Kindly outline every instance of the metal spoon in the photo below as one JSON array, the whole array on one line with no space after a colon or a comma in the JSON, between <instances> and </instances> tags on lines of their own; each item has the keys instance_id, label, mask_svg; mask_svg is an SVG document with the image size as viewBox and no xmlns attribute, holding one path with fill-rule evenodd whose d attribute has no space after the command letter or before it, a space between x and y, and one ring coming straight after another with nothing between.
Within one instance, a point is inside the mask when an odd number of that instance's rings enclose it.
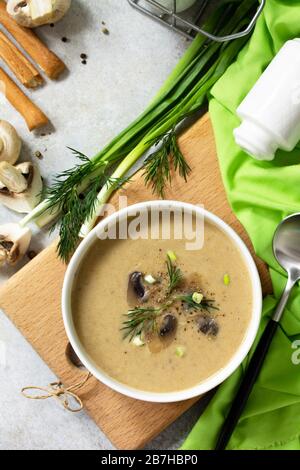
<instances>
[{"instance_id":1,"label":"metal spoon","mask_svg":"<svg viewBox=\"0 0 300 470\"><path fill-rule=\"evenodd\" d=\"M269 322L263 334L253 355L249 365L222 429L215 448L217 450L224 450L228 443L233 432L244 409L252 389L259 374L273 338L281 319L292 289L296 283L300 278L300 213L296 213L286 218L279 224L274 235L273 242L273 252L278 262L288 275L288 280L284 291L272 319Z\"/></svg>"}]
</instances>

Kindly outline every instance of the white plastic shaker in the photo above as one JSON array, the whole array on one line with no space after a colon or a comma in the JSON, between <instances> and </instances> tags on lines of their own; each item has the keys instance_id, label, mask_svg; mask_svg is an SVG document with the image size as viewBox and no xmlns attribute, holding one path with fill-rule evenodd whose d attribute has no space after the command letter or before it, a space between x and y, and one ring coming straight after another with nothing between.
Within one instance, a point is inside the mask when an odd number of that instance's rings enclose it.
<instances>
[{"instance_id":1,"label":"white plastic shaker","mask_svg":"<svg viewBox=\"0 0 300 470\"><path fill-rule=\"evenodd\" d=\"M296 145L300 139L300 38L286 42L236 111L243 123L234 132L235 142L254 158L261 160L273 160L276 150L280 149L291 151Z\"/></svg>"}]
</instances>

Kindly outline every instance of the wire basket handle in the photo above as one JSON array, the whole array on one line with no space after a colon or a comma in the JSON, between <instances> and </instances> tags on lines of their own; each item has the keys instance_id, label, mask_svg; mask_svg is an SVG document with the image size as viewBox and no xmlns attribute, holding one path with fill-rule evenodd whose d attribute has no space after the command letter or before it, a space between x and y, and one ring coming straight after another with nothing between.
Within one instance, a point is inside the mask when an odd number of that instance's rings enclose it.
<instances>
[{"instance_id":1,"label":"wire basket handle","mask_svg":"<svg viewBox=\"0 0 300 470\"><path fill-rule=\"evenodd\" d=\"M176 13L176 0L173 0L174 6L172 10L168 9L167 7L160 4L159 0L144 0L142 5L139 0L128 0L129 3L135 8L141 12L151 17L157 21L177 31L187 37L192 39L193 37L192 32L196 32L203 35L209 39L218 42L226 42L243 37L249 34L253 29L266 4L266 0L261 0L257 10L254 16L248 25L244 30L237 33L225 36L216 36L204 30L194 23ZM161 14L156 14L152 11L146 8L145 3L153 6L161 12ZM170 23L163 17L168 15L171 21ZM186 30L178 27L178 23L187 28ZM202 12L207 4L207 0L203 5Z\"/></svg>"}]
</instances>

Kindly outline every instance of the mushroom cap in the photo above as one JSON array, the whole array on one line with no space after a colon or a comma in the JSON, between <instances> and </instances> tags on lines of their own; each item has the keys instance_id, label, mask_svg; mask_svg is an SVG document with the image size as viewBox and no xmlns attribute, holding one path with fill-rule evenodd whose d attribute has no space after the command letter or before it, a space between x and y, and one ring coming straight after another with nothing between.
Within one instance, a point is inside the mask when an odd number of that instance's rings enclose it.
<instances>
[{"instance_id":1,"label":"mushroom cap","mask_svg":"<svg viewBox=\"0 0 300 470\"><path fill-rule=\"evenodd\" d=\"M19 171L27 183L27 188L23 192L17 193L5 189L5 185L0 180L0 203L12 210L19 213L30 213L38 204L40 202L43 185L42 180L38 166L30 162L24 162L14 167L14 168Z\"/></svg>"},{"instance_id":2,"label":"mushroom cap","mask_svg":"<svg viewBox=\"0 0 300 470\"><path fill-rule=\"evenodd\" d=\"M26 179L19 168L16 167L7 162L0 162L0 180L4 188L6 188L12 193L18 194L22 193L27 189L28 185Z\"/></svg>"},{"instance_id":3,"label":"mushroom cap","mask_svg":"<svg viewBox=\"0 0 300 470\"><path fill-rule=\"evenodd\" d=\"M0 120L0 161L5 161L13 165L19 159L22 143L22 142L15 128L8 122L4 120Z\"/></svg>"},{"instance_id":4,"label":"mushroom cap","mask_svg":"<svg viewBox=\"0 0 300 470\"><path fill-rule=\"evenodd\" d=\"M30 15L29 2L23 2L19 0L8 0L7 3L7 11L10 16L19 24L25 27L30 27L31 20Z\"/></svg>"},{"instance_id":5,"label":"mushroom cap","mask_svg":"<svg viewBox=\"0 0 300 470\"><path fill-rule=\"evenodd\" d=\"M71 5L71 0L51 0L51 11L41 15L34 18L32 16L31 9L31 5L36 4L42 0L8 0L7 5L7 11L10 16L20 25L25 27L32 28L46 24L58 22L67 12Z\"/></svg>"},{"instance_id":6,"label":"mushroom cap","mask_svg":"<svg viewBox=\"0 0 300 470\"><path fill-rule=\"evenodd\" d=\"M14 265L23 258L29 247L32 235L30 230L26 227L22 227L15 223L9 223L0 226L0 257L2 266L6 262L11 265Z\"/></svg>"}]
</instances>

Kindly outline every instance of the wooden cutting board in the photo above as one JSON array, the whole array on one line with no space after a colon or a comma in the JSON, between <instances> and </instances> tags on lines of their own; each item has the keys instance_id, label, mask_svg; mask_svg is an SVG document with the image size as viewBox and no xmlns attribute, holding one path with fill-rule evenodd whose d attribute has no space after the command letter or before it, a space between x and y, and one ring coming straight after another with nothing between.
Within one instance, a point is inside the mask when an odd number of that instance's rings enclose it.
<instances>
[{"instance_id":1,"label":"wooden cutting board","mask_svg":"<svg viewBox=\"0 0 300 470\"><path fill-rule=\"evenodd\" d=\"M0 306L62 382L68 386L83 378L83 373L70 363L66 357L65 352L68 343L61 316L60 301L65 267L56 257L54 243L11 278L0 291ZM111 390L92 378L79 393L86 410L116 447L120 449L134 449L141 448L195 403L196 399L174 404L156 404L141 402L123 396ZM238 232L252 251L251 243L241 225L233 214L227 201L220 175L216 154L213 134L208 115L205 115L180 138L181 148L193 170L187 185L179 178L175 178L172 187L167 194L167 198L193 203L203 204L206 208L222 218ZM134 181L122 193L127 195L129 204L153 199L151 191L145 188L141 175L137 174ZM265 294L271 292L271 285L267 269L261 261L256 258ZM38 383L38 376L36 385L47 385ZM32 402L33 409L36 404ZM46 401L44 406L48 406Z\"/></svg>"}]
</instances>

